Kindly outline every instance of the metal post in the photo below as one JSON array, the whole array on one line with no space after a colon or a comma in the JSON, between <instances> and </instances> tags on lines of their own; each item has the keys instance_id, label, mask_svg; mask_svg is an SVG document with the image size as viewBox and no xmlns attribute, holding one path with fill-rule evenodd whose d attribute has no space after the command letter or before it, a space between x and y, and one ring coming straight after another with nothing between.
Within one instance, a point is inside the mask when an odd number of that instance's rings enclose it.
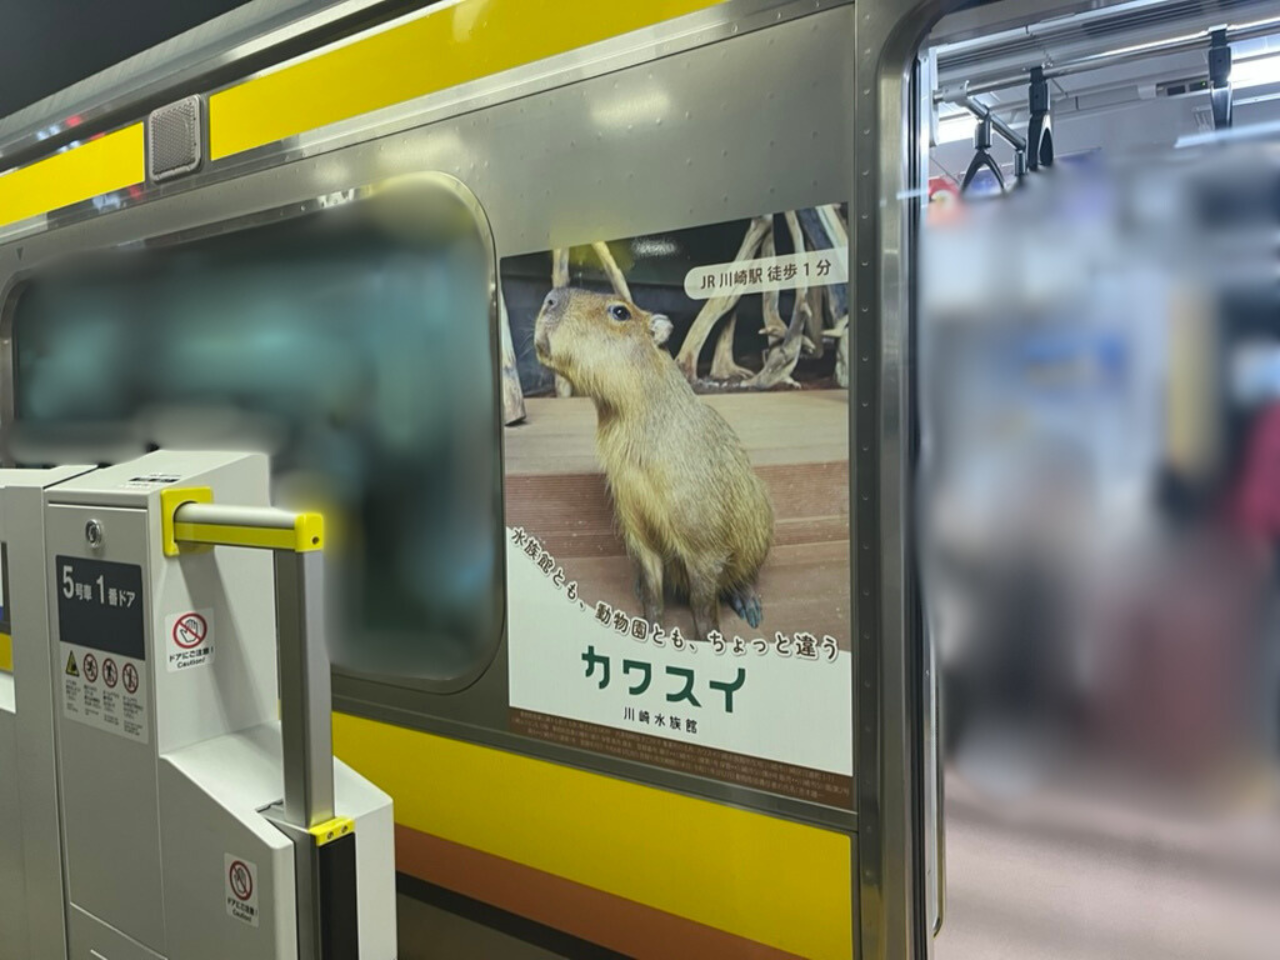
<instances>
[{"instance_id":1,"label":"metal post","mask_svg":"<svg viewBox=\"0 0 1280 960\"><path fill-rule=\"evenodd\" d=\"M332 700L330 666L325 631L325 597L322 519L318 515L293 513L270 508L226 506L191 500L174 506L170 526L176 551L181 547L229 546L268 549L273 552L280 687L283 782L283 801L261 812L293 841L296 882L297 942L299 960L334 960L348 955L359 935L355 893L355 840L351 824L335 817L335 782L332 737ZM175 491L175 498L191 491Z\"/></svg>"},{"instance_id":2,"label":"metal post","mask_svg":"<svg viewBox=\"0 0 1280 960\"><path fill-rule=\"evenodd\" d=\"M324 573L322 552L292 553L277 551L274 555L279 646L281 714L284 772L284 816L292 823L306 831L334 817L334 773L333 769L330 666L324 627Z\"/></svg>"},{"instance_id":3,"label":"metal post","mask_svg":"<svg viewBox=\"0 0 1280 960\"><path fill-rule=\"evenodd\" d=\"M1027 147L1027 141L1005 121L995 114L990 108L968 96L958 102L984 122L989 122L1016 151L1025 151Z\"/></svg>"},{"instance_id":4,"label":"metal post","mask_svg":"<svg viewBox=\"0 0 1280 960\"><path fill-rule=\"evenodd\" d=\"M190 544L244 546L273 550L274 558L284 780L283 817L292 825L306 831L334 818L334 773L332 749L331 678L325 632L323 551L316 549L322 538L318 518L277 509L188 502L176 507L172 518L176 541Z\"/></svg>"},{"instance_id":5,"label":"metal post","mask_svg":"<svg viewBox=\"0 0 1280 960\"><path fill-rule=\"evenodd\" d=\"M1214 31L1211 35L1211 43L1208 55L1208 66L1211 88L1211 100L1215 129L1219 130L1230 128L1233 122L1233 93L1231 83L1232 61L1232 49L1229 44L1226 29Z\"/></svg>"},{"instance_id":6,"label":"metal post","mask_svg":"<svg viewBox=\"0 0 1280 960\"><path fill-rule=\"evenodd\" d=\"M1051 166L1054 161L1054 147L1051 111L1051 92L1043 66L1032 67L1029 91L1030 114L1027 137L1028 148L1027 152L1028 168L1032 171Z\"/></svg>"},{"instance_id":7,"label":"metal post","mask_svg":"<svg viewBox=\"0 0 1280 960\"><path fill-rule=\"evenodd\" d=\"M1271 36L1280 30L1280 18L1236 26L1217 31L1206 31L1114 50L1057 63L1044 69L1044 79L1052 80L1098 69L1136 62L1159 56L1202 50L1208 40L1212 45L1214 34L1221 34L1226 43L1236 43ZM967 94L973 96L1000 91L1025 84L1029 78L1026 71L993 76L989 74L971 77L965 88ZM935 97L935 102L945 102L952 99L940 90ZM942 75L947 73L947 64L941 63L940 68Z\"/></svg>"}]
</instances>

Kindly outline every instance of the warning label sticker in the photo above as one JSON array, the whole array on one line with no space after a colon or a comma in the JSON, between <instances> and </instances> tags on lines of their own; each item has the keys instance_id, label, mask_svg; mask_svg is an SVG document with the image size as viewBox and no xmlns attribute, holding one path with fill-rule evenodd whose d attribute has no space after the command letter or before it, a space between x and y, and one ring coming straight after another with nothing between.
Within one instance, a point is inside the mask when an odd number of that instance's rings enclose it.
<instances>
[{"instance_id":1,"label":"warning label sticker","mask_svg":"<svg viewBox=\"0 0 1280 960\"><path fill-rule=\"evenodd\" d=\"M62 689L63 714L66 718L141 743L149 742L148 708L147 691L143 679L146 667L145 661L114 655L106 656L75 644L61 643L61 655L65 661Z\"/></svg>"},{"instance_id":2,"label":"warning label sticker","mask_svg":"<svg viewBox=\"0 0 1280 960\"><path fill-rule=\"evenodd\" d=\"M172 615L166 619L166 634L168 638L167 655L167 667L169 672L177 672L209 664L213 661L215 648L213 610L203 609Z\"/></svg>"},{"instance_id":3,"label":"warning label sticker","mask_svg":"<svg viewBox=\"0 0 1280 960\"><path fill-rule=\"evenodd\" d=\"M227 854L224 857L224 878L226 909L228 915L253 927L259 927L259 899L257 866L253 862Z\"/></svg>"}]
</instances>

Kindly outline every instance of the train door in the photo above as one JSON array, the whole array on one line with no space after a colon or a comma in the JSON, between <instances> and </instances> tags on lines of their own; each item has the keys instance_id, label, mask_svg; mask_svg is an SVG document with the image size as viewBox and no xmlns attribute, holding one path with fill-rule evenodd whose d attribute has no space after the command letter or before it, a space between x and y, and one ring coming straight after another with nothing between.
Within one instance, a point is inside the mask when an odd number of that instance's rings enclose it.
<instances>
[{"instance_id":1,"label":"train door","mask_svg":"<svg viewBox=\"0 0 1280 960\"><path fill-rule=\"evenodd\" d=\"M929 82L929 202L922 234L917 383L923 451L915 489L925 616L938 660L944 734L940 748L948 891L935 957L1258 957L1273 954L1277 940L1277 661L1274 482L1263 466L1276 429L1274 227L1277 5L1271 4L1130 3L1095 5L994 4L940 21L923 51Z\"/></svg>"}]
</instances>

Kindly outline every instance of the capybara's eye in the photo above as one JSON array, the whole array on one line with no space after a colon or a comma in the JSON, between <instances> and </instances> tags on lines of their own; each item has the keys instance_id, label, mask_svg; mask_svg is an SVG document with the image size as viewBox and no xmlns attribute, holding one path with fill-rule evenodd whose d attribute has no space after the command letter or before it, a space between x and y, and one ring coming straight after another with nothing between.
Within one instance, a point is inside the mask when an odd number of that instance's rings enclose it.
<instances>
[{"instance_id":1,"label":"capybara's eye","mask_svg":"<svg viewBox=\"0 0 1280 960\"><path fill-rule=\"evenodd\" d=\"M626 321L631 319L631 314L627 307L616 303L609 308L609 313L614 320L621 322Z\"/></svg>"}]
</instances>

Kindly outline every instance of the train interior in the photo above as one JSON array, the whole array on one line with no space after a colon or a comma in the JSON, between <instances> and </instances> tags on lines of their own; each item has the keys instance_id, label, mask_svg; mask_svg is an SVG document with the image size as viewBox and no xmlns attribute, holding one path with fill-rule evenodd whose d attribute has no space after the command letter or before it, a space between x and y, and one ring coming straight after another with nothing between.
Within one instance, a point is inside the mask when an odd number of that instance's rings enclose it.
<instances>
[{"instance_id":1,"label":"train interior","mask_svg":"<svg viewBox=\"0 0 1280 960\"><path fill-rule=\"evenodd\" d=\"M1043 16L1047 3L1000 3L939 22L922 60L931 98L928 204L922 243L920 346L922 442L919 505L924 593L942 684L946 891L935 955L942 960L1008 957L1251 958L1276 942L1280 882L1271 853L1280 843L1280 599L1274 522L1276 425L1280 406L1280 324L1275 293L1277 133L1280 108L1280 4L1141 0ZM1224 47L1230 50L1230 95L1222 79ZM1053 166L1037 155L1048 128Z\"/></svg>"}]
</instances>

